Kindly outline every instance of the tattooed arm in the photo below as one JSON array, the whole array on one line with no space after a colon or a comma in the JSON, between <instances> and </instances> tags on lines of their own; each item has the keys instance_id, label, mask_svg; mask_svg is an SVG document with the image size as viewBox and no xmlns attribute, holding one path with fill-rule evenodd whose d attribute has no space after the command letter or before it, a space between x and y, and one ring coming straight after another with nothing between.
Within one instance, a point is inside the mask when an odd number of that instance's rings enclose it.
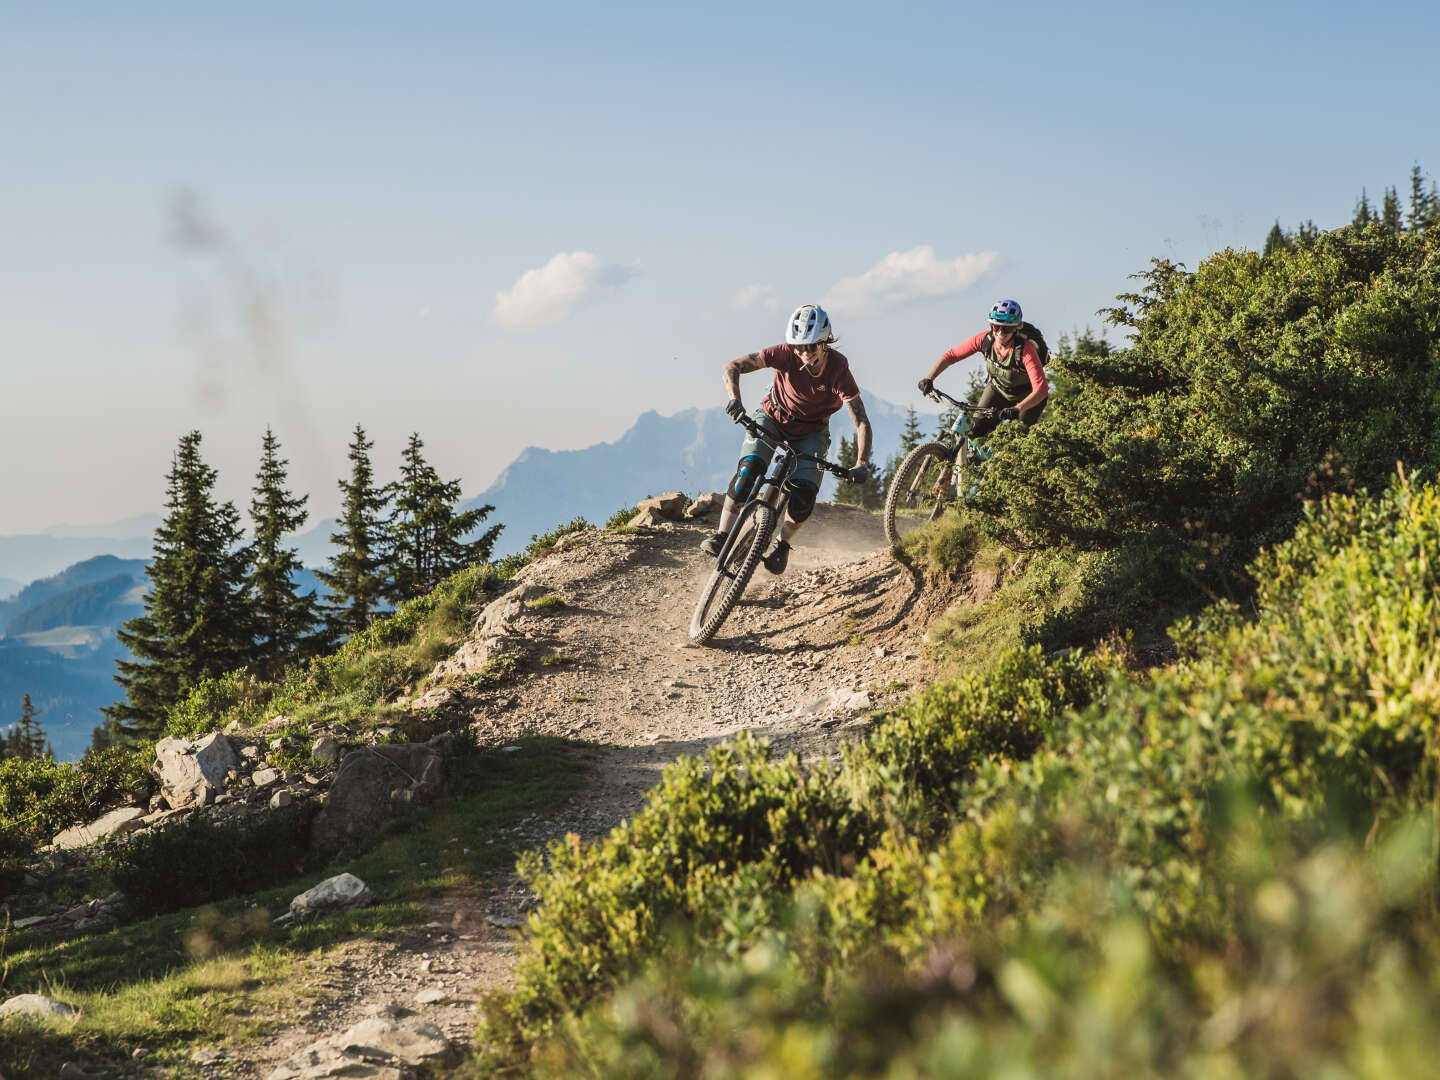
<instances>
[{"instance_id":1,"label":"tattooed arm","mask_svg":"<svg viewBox=\"0 0 1440 1080\"><path fill-rule=\"evenodd\" d=\"M862 399L857 397L846 403L857 432L856 463L869 463L873 437L873 432Z\"/></svg>"},{"instance_id":2,"label":"tattooed arm","mask_svg":"<svg viewBox=\"0 0 1440 1080\"><path fill-rule=\"evenodd\" d=\"M728 395L731 399L740 400L739 376L744 373L760 370L765 366L760 353L754 352L726 364L723 370L724 380Z\"/></svg>"}]
</instances>

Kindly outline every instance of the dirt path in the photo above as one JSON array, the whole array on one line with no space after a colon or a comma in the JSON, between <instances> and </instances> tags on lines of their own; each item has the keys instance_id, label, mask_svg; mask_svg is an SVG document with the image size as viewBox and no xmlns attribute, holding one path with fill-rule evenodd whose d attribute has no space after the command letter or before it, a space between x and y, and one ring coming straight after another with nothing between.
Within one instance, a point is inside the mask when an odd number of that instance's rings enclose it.
<instances>
[{"instance_id":1,"label":"dirt path","mask_svg":"<svg viewBox=\"0 0 1440 1080\"><path fill-rule=\"evenodd\" d=\"M587 742L587 788L553 815L523 823L515 839L534 846L575 831L586 841L602 835L637 808L668 762L706 749L746 728L813 761L869 728L868 712L899 701L933 675L920 644L925 626L951 598L926 589L885 550L877 516L823 503L798 539L788 572L777 579L760 568L741 602L709 647L690 646L686 633L697 592L712 565L697 548L706 528L690 523L663 526L639 536L579 533L517 577L517 586L556 595L564 604L519 614L506 628L523 646L523 676L496 690L451 696L444 706L470 716L485 743L500 745L522 734L550 734ZM340 1031L392 1000L436 1024L464 1051L474 1028L474 1005L483 992L506 985L527 897L514 876L502 876L471 893L434 900L429 919L398 942L353 941L316 961L313 983L323 999L283 1035L254 1048L247 1061L218 1063L216 1075L263 1078L284 1058L323 1036Z\"/></svg>"}]
</instances>

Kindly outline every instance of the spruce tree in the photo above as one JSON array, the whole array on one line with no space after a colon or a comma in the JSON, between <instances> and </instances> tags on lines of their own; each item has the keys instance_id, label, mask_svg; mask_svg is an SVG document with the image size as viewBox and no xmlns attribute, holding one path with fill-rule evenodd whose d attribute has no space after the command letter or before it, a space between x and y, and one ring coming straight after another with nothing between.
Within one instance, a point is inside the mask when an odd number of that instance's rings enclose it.
<instances>
[{"instance_id":1,"label":"spruce tree","mask_svg":"<svg viewBox=\"0 0 1440 1080\"><path fill-rule=\"evenodd\" d=\"M1386 190L1380 216L1381 223L1392 233L1398 235L1402 230L1400 205L1396 189L1392 187Z\"/></svg>"},{"instance_id":2,"label":"spruce tree","mask_svg":"<svg viewBox=\"0 0 1440 1080\"><path fill-rule=\"evenodd\" d=\"M908 407L905 426L902 428L899 455L902 460L913 449L924 441L924 436L918 421L917 413L913 407Z\"/></svg>"},{"instance_id":3,"label":"spruce tree","mask_svg":"<svg viewBox=\"0 0 1440 1080\"><path fill-rule=\"evenodd\" d=\"M1378 219L1368 200L1368 191L1362 187L1362 195L1355 208L1352 224L1358 227L1363 227Z\"/></svg>"},{"instance_id":4,"label":"spruce tree","mask_svg":"<svg viewBox=\"0 0 1440 1080\"><path fill-rule=\"evenodd\" d=\"M367 438L363 426L356 424L348 454L352 466L350 480L338 482L343 498L337 530L330 538L337 550L330 558L328 569L318 572L318 577L328 590L324 613L329 639L337 641L368 627L382 601L386 586L384 571L388 561L389 523L386 513L390 498L389 488L375 484L369 453L374 444Z\"/></svg>"},{"instance_id":5,"label":"spruce tree","mask_svg":"<svg viewBox=\"0 0 1440 1080\"><path fill-rule=\"evenodd\" d=\"M238 512L232 503L217 504L212 496L217 474L200 459L201 433L192 431L181 439L167 479L166 517L155 533L154 556L145 573L151 579L142 614L126 622L116 635L135 659L117 661L116 681L125 689L126 699L103 710L125 737L151 738L161 733L167 711L201 681L243 666L249 656L254 633L243 591L247 559Z\"/></svg>"},{"instance_id":6,"label":"spruce tree","mask_svg":"<svg viewBox=\"0 0 1440 1080\"><path fill-rule=\"evenodd\" d=\"M391 527L391 555L388 597L397 603L428 592L456 572L474 562L487 559L502 528L498 524L468 543L463 538L474 532L494 507L484 505L459 514L455 508L461 497L461 481L443 481L422 454L424 445L417 432L412 434L403 455L400 481L395 487L395 512Z\"/></svg>"},{"instance_id":7,"label":"spruce tree","mask_svg":"<svg viewBox=\"0 0 1440 1080\"><path fill-rule=\"evenodd\" d=\"M884 491L880 475L873 470L865 481L858 483L843 480L838 483L836 492L833 498L834 502L860 506L867 509L876 509L884 502ZM857 438L842 437L840 447L836 459L837 463L847 468L853 467L858 457Z\"/></svg>"},{"instance_id":8,"label":"spruce tree","mask_svg":"<svg viewBox=\"0 0 1440 1080\"><path fill-rule=\"evenodd\" d=\"M309 515L305 508L308 496L294 496L287 488L287 461L279 456L279 442L268 427L262 443L262 455L250 507L255 539L251 545L247 592L254 621L254 647L250 663L262 674L272 678L286 663L307 651L313 641L311 634L319 620L318 604L314 591L299 596L294 577L304 567L295 550L284 546L283 539L303 526Z\"/></svg>"},{"instance_id":9,"label":"spruce tree","mask_svg":"<svg viewBox=\"0 0 1440 1080\"><path fill-rule=\"evenodd\" d=\"M1277 220L1267 235L1262 254L1266 256L1289 249L1291 245L1289 239Z\"/></svg>"},{"instance_id":10,"label":"spruce tree","mask_svg":"<svg viewBox=\"0 0 1440 1080\"><path fill-rule=\"evenodd\" d=\"M1428 194L1425 190L1423 182L1424 178L1418 163L1414 163L1410 176L1410 204L1405 227L1412 232L1419 231L1426 218L1426 206Z\"/></svg>"},{"instance_id":11,"label":"spruce tree","mask_svg":"<svg viewBox=\"0 0 1440 1080\"><path fill-rule=\"evenodd\" d=\"M0 761L7 757L19 760L31 760L54 757L54 752L36 718L38 712L33 705L29 692L23 695L21 718L0 738Z\"/></svg>"}]
</instances>

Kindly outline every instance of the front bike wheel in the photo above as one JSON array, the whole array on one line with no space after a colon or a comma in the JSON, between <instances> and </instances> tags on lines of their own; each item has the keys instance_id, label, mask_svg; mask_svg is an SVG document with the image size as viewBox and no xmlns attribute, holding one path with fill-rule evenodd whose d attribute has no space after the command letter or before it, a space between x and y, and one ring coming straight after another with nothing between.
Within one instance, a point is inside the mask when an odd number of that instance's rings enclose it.
<instances>
[{"instance_id":1,"label":"front bike wheel","mask_svg":"<svg viewBox=\"0 0 1440 1080\"><path fill-rule=\"evenodd\" d=\"M764 503L752 502L742 509L731 532L731 540L722 551L716 567L703 588L693 614L689 630L689 638L698 645L708 642L719 629L743 593L770 540L776 522L775 511Z\"/></svg>"},{"instance_id":2,"label":"front bike wheel","mask_svg":"<svg viewBox=\"0 0 1440 1080\"><path fill-rule=\"evenodd\" d=\"M956 479L957 457L955 449L945 443L937 441L920 445L912 449L897 468L889 486L883 513L883 525L886 538L892 547L898 544L901 536L898 519L899 512L918 510L925 521L934 521L953 500Z\"/></svg>"}]
</instances>

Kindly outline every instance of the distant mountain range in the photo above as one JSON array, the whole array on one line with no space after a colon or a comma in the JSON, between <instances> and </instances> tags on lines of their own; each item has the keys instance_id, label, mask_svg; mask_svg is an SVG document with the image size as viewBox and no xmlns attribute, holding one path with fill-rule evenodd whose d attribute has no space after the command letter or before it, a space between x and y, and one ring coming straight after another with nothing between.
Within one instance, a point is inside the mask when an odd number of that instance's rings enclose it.
<instances>
[{"instance_id":1,"label":"distant mountain range","mask_svg":"<svg viewBox=\"0 0 1440 1080\"><path fill-rule=\"evenodd\" d=\"M61 759L77 759L89 745L92 730L100 721L99 708L118 699L121 689L113 680L116 659L126 655L115 639L116 628L141 611L147 581L143 575L159 517L148 513L105 526L60 526L45 535L0 537L0 612L0 732L19 718L23 693L30 693L41 723ZM533 537L580 516L601 525L616 512L648 496L678 489L690 495L725 489L733 473L744 433L718 407L686 410L668 417L645 411L619 439L569 452L526 447L487 489L460 507L495 506L483 526L505 526L494 553L500 557L523 549ZM866 394L865 401L876 439L874 458L881 465L897 451L908 410ZM324 566L330 557L334 519L324 519L290 541L307 567ZM832 459L838 454L840 438L854 435L847 413L841 412L832 423ZM297 581L303 591L320 588L309 569ZM828 478L821 497L834 489ZM934 419L921 417L928 431Z\"/></svg>"},{"instance_id":2,"label":"distant mountain range","mask_svg":"<svg viewBox=\"0 0 1440 1080\"><path fill-rule=\"evenodd\" d=\"M102 720L99 710L122 696L114 678L116 660L127 655L114 636L118 626L141 612L146 583L143 559L124 559L105 554L82 561L51 577L33 582L0 606L0 729L6 729L20 717L24 695L28 693L38 713L37 720L62 760L75 760L88 748L93 730Z\"/></svg>"},{"instance_id":3,"label":"distant mountain range","mask_svg":"<svg viewBox=\"0 0 1440 1080\"><path fill-rule=\"evenodd\" d=\"M701 492L725 490L734 473L744 432L718 408L686 410L668 417L647 410L618 440L571 451L554 451L531 446L522 451L489 488L462 506L494 505L486 523L505 525L494 554L504 555L523 549L532 537L580 515L595 524L604 524L616 511L651 495L678 490L693 496ZM866 408L875 436L874 460L881 465L898 450L908 410L864 393ZM847 412L842 411L831 421L832 459L837 455L841 438L855 435ZM833 479L822 485L822 499L833 490ZM934 421L927 416L920 419L927 428Z\"/></svg>"}]
</instances>

